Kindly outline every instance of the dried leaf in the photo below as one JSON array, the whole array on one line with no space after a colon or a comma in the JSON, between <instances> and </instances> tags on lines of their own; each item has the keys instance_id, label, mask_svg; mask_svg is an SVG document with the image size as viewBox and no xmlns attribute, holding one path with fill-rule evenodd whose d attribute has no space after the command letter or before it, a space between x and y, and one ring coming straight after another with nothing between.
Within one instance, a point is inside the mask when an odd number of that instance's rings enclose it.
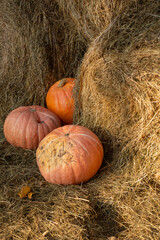
<instances>
[{"instance_id":1,"label":"dried leaf","mask_svg":"<svg viewBox=\"0 0 160 240\"><path fill-rule=\"evenodd\" d=\"M17 194L21 197L19 198L24 198L31 192L31 188L28 186L23 186L19 193Z\"/></svg>"},{"instance_id":2,"label":"dried leaf","mask_svg":"<svg viewBox=\"0 0 160 240\"><path fill-rule=\"evenodd\" d=\"M34 193L33 192L29 192L28 197L30 199L31 199Z\"/></svg>"}]
</instances>

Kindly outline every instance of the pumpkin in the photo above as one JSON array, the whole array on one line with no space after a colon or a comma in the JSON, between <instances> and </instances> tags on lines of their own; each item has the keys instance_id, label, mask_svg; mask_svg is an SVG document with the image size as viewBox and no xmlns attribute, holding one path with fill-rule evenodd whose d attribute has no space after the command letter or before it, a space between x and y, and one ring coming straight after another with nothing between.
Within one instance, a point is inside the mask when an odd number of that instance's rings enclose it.
<instances>
[{"instance_id":1,"label":"pumpkin","mask_svg":"<svg viewBox=\"0 0 160 240\"><path fill-rule=\"evenodd\" d=\"M104 153L102 144L98 137L90 130L88 128L77 125L65 125L54 130L45 137L40 143L36 151L36 158L38 167L41 174L47 182L54 184L61 184L65 185L70 184L79 184L83 182L86 182L96 174L102 163Z\"/></svg>"},{"instance_id":2,"label":"pumpkin","mask_svg":"<svg viewBox=\"0 0 160 240\"><path fill-rule=\"evenodd\" d=\"M59 118L53 113L47 109L43 107L35 105L33 106L22 106L10 112L8 116L6 118L4 124L4 133L5 137L10 144L14 146L19 147L26 149L35 149L37 148L40 141L50 132L54 129L61 126L61 123Z\"/></svg>"},{"instance_id":3,"label":"pumpkin","mask_svg":"<svg viewBox=\"0 0 160 240\"><path fill-rule=\"evenodd\" d=\"M62 79L53 84L49 89L46 96L46 102L47 108L53 112L61 119L63 125L64 124L72 124L73 122L74 103L73 90L73 89L75 85L75 78L66 78Z\"/></svg>"}]
</instances>

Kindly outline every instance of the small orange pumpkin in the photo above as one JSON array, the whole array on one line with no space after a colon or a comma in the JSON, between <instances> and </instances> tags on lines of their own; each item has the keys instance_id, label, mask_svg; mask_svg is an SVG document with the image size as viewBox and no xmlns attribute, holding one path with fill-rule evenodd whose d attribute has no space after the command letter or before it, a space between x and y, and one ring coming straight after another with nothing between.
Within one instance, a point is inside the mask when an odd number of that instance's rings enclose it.
<instances>
[{"instance_id":1,"label":"small orange pumpkin","mask_svg":"<svg viewBox=\"0 0 160 240\"><path fill-rule=\"evenodd\" d=\"M40 143L37 149L36 154L37 164L39 168L41 174L47 182L55 184L79 184L87 181L94 176L102 164L103 158L104 153L102 144L97 136L90 130L88 128L77 125L65 125L54 130L45 137Z\"/></svg>"},{"instance_id":2,"label":"small orange pumpkin","mask_svg":"<svg viewBox=\"0 0 160 240\"><path fill-rule=\"evenodd\" d=\"M19 147L26 149L35 149L37 148L40 141L50 132L54 129L61 126L61 123L59 118L53 113L47 109L43 107L35 105L33 106L23 106L13 110L9 114L6 118L4 124L4 134L7 140L10 144L14 146Z\"/></svg>"},{"instance_id":3,"label":"small orange pumpkin","mask_svg":"<svg viewBox=\"0 0 160 240\"><path fill-rule=\"evenodd\" d=\"M46 97L46 102L47 108L56 114L61 120L63 124L72 124L73 122L74 102L73 93L73 89L75 85L75 78L65 78L63 79L58 81L51 86L48 91Z\"/></svg>"}]
</instances>

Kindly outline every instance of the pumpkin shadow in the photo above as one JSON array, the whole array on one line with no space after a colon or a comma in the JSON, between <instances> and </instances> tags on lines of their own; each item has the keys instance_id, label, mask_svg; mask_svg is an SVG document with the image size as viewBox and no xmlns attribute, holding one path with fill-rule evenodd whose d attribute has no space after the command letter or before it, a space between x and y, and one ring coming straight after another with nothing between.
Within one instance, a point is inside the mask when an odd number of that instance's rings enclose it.
<instances>
[{"instance_id":1,"label":"pumpkin shadow","mask_svg":"<svg viewBox=\"0 0 160 240\"><path fill-rule=\"evenodd\" d=\"M90 237L91 235L93 240L100 239L109 239L112 237L116 239L117 239L120 233L125 230L125 227L122 223L121 217L119 215L117 211L113 205L109 203L104 204L104 202L98 200L96 203L95 207L94 205L94 210L96 214L92 228L92 232L90 228L89 230L90 234Z\"/></svg>"}]
</instances>

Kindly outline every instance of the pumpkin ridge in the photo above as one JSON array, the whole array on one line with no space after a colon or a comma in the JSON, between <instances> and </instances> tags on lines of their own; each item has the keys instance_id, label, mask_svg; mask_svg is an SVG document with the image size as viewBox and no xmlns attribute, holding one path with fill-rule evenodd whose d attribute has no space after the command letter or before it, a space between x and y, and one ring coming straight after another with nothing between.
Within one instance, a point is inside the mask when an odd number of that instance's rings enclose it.
<instances>
[{"instance_id":1,"label":"pumpkin ridge","mask_svg":"<svg viewBox=\"0 0 160 240\"><path fill-rule=\"evenodd\" d=\"M74 134L74 133L71 135L75 135L80 136L78 135L83 136L84 136L89 138L95 141L100 147L101 148L102 148L101 144L95 139L89 135L80 133Z\"/></svg>"},{"instance_id":2,"label":"pumpkin ridge","mask_svg":"<svg viewBox=\"0 0 160 240\"><path fill-rule=\"evenodd\" d=\"M48 121L44 121L44 125L48 130L48 134L46 136L53 131L53 129L50 129L50 127ZM52 122L54 125L54 131L57 127L55 123L55 121ZM50 120L51 120L51 119L50 118Z\"/></svg>"},{"instance_id":3,"label":"pumpkin ridge","mask_svg":"<svg viewBox=\"0 0 160 240\"><path fill-rule=\"evenodd\" d=\"M73 182L77 181L76 180L76 174L72 165L72 161L71 163L71 166L70 166L72 173Z\"/></svg>"},{"instance_id":4,"label":"pumpkin ridge","mask_svg":"<svg viewBox=\"0 0 160 240\"><path fill-rule=\"evenodd\" d=\"M50 118L56 122L56 127L60 127L59 126L57 122L58 121L60 121L56 114L54 115L56 116L49 115L42 112L38 111L38 115L39 113Z\"/></svg>"},{"instance_id":5,"label":"pumpkin ridge","mask_svg":"<svg viewBox=\"0 0 160 240\"><path fill-rule=\"evenodd\" d=\"M26 129L25 127L25 132L24 137L25 135L25 142L28 149L28 147L27 135L26 132L27 134L27 129L29 125L29 123L32 117L32 112L30 112L30 116L28 121L27 124Z\"/></svg>"},{"instance_id":6,"label":"pumpkin ridge","mask_svg":"<svg viewBox=\"0 0 160 240\"><path fill-rule=\"evenodd\" d=\"M85 146L76 139L72 139L72 142L73 140L76 144L77 146L78 144L84 149L82 150L86 150L85 151L89 156L89 153Z\"/></svg>"},{"instance_id":7,"label":"pumpkin ridge","mask_svg":"<svg viewBox=\"0 0 160 240\"><path fill-rule=\"evenodd\" d=\"M40 119L37 113L37 111L33 111L33 112L36 122L40 123L38 122L40 122L39 118ZM38 123L37 126L37 131L38 141L40 141L39 134L39 125Z\"/></svg>"},{"instance_id":8,"label":"pumpkin ridge","mask_svg":"<svg viewBox=\"0 0 160 240\"><path fill-rule=\"evenodd\" d=\"M34 114L34 117L36 121L37 122L39 123L40 121L41 123L40 118L37 113L36 108L35 111L31 112Z\"/></svg>"},{"instance_id":9,"label":"pumpkin ridge","mask_svg":"<svg viewBox=\"0 0 160 240\"><path fill-rule=\"evenodd\" d=\"M63 89L65 88L62 88L65 95L67 99L71 106L72 106L71 99L72 98L68 97L68 95L67 95L65 90Z\"/></svg>"},{"instance_id":10,"label":"pumpkin ridge","mask_svg":"<svg viewBox=\"0 0 160 240\"><path fill-rule=\"evenodd\" d=\"M14 139L17 139L15 135L16 133L16 125L22 115L28 111L28 110L27 108L24 112L20 113L20 114L17 118L14 125L14 135L13 133ZM16 144L16 141L15 142Z\"/></svg>"},{"instance_id":11,"label":"pumpkin ridge","mask_svg":"<svg viewBox=\"0 0 160 240\"><path fill-rule=\"evenodd\" d=\"M47 128L49 133L53 130L50 131L49 125L48 125L47 121L44 121L44 123ZM56 127L57 127L54 121L53 123L56 129Z\"/></svg>"},{"instance_id":12,"label":"pumpkin ridge","mask_svg":"<svg viewBox=\"0 0 160 240\"><path fill-rule=\"evenodd\" d=\"M58 108L59 108L59 103L58 98L59 94L59 90L57 93L56 95L55 93L55 96L52 92L52 95L54 95L54 103L54 107L55 105L58 106ZM55 113L56 114L60 117L59 114L59 109L58 109L58 112L57 109L54 109L53 113L54 111ZM52 109L52 103L51 105L51 109ZM54 93L54 89L53 87L53 91ZM51 100L50 101L51 103ZM51 111L52 111L53 110L51 110ZM61 119L62 118L60 118L60 119Z\"/></svg>"},{"instance_id":13,"label":"pumpkin ridge","mask_svg":"<svg viewBox=\"0 0 160 240\"><path fill-rule=\"evenodd\" d=\"M37 125L37 130L38 142L40 142L40 139L39 128L40 127L38 123Z\"/></svg>"},{"instance_id":14,"label":"pumpkin ridge","mask_svg":"<svg viewBox=\"0 0 160 240\"><path fill-rule=\"evenodd\" d=\"M86 175L84 169L85 171L85 162L84 161L80 161L80 160L81 159L77 158L81 171L82 174L83 172L83 177ZM73 138L72 141L74 141L76 144L76 142ZM70 164L72 165L72 163ZM88 151L87 150L87 152L88 152ZM72 167L72 168L73 168L74 167Z\"/></svg>"}]
</instances>

